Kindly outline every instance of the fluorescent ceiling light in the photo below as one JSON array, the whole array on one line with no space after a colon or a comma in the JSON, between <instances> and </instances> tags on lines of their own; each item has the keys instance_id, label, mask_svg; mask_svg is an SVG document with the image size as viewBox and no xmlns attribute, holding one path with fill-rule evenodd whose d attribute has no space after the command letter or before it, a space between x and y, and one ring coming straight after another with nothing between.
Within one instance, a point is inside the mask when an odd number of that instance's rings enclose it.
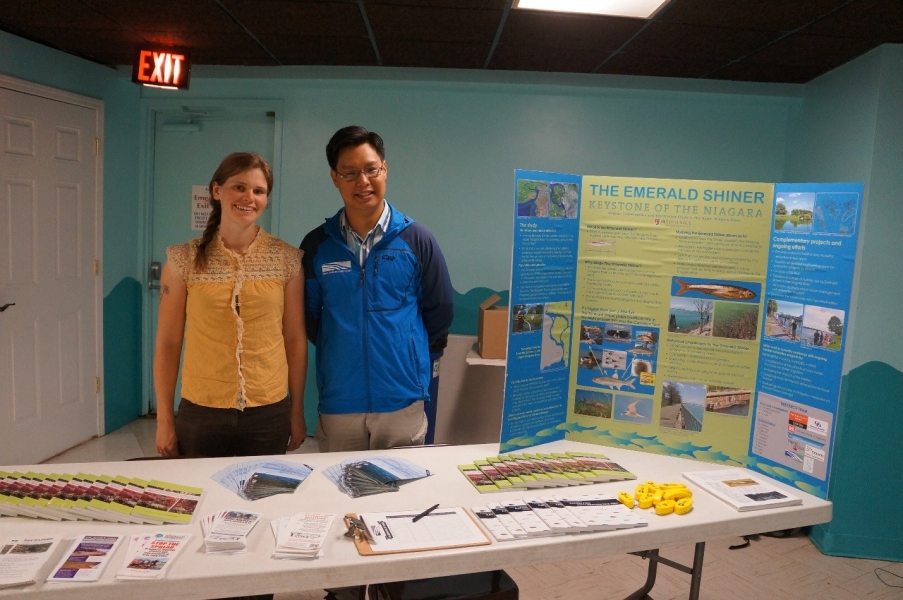
<instances>
[{"instance_id":1,"label":"fluorescent ceiling light","mask_svg":"<svg viewBox=\"0 0 903 600\"><path fill-rule=\"evenodd\" d=\"M664 6L669 0L515 0L515 8L563 12L606 15L627 17L650 18Z\"/></svg>"}]
</instances>

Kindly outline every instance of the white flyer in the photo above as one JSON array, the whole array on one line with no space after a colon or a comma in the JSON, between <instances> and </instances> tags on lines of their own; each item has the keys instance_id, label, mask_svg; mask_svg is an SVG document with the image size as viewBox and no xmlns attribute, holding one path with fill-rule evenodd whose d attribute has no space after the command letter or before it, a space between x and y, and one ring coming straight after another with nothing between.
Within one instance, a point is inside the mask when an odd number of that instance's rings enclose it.
<instances>
[{"instance_id":1,"label":"white flyer","mask_svg":"<svg viewBox=\"0 0 903 600\"><path fill-rule=\"evenodd\" d=\"M49 582L93 582L99 579L119 544L125 535L86 535L76 538L71 547L65 554L63 559L55 566L47 580Z\"/></svg>"},{"instance_id":2,"label":"white flyer","mask_svg":"<svg viewBox=\"0 0 903 600\"><path fill-rule=\"evenodd\" d=\"M49 561L61 540L57 537L49 537L33 538L18 537L0 539L0 588L12 587L31 584L36 582L38 571Z\"/></svg>"},{"instance_id":3,"label":"white flyer","mask_svg":"<svg viewBox=\"0 0 903 600\"><path fill-rule=\"evenodd\" d=\"M131 535L125 566L116 574L116 579L142 579L163 578L174 560L185 547L193 536L187 533L182 534L159 532L148 534Z\"/></svg>"}]
</instances>

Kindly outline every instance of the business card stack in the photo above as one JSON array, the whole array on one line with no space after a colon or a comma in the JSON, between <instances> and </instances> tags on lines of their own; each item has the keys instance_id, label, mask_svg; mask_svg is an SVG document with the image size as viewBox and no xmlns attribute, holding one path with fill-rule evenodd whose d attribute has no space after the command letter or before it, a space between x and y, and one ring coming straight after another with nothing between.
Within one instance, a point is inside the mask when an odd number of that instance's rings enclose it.
<instances>
[{"instance_id":1,"label":"business card stack","mask_svg":"<svg viewBox=\"0 0 903 600\"><path fill-rule=\"evenodd\" d=\"M271 526L276 542L272 558L281 559L312 559L320 557L330 529L335 518L335 514L321 513L299 513L290 517L279 518L271 521Z\"/></svg>"},{"instance_id":2,"label":"business card stack","mask_svg":"<svg viewBox=\"0 0 903 600\"><path fill-rule=\"evenodd\" d=\"M278 494L293 493L314 469L308 465L278 460L268 460L264 461L252 461L230 465L210 477L216 481L245 499L252 501Z\"/></svg>"},{"instance_id":3,"label":"business card stack","mask_svg":"<svg viewBox=\"0 0 903 600\"><path fill-rule=\"evenodd\" d=\"M359 497L381 493L398 491L399 485L418 479L429 476L430 472L415 464L401 458L385 456L375 456L347 460L326 469L323 473L342 491L351 497Z\"/></svg>"},{"instance_id":4,"label":"business card stack","mask_svg":"<svg viewBox=\"0 0 903 600\"><path fill-rule=\"evenodd\" d=\"M566 453L531 454L527 453L502 455L476 460L471 464L459 465L458 469L480 493L486 493L537 488L548 488L586 485L601 482L636 479L635 475L602 454L594 453L570 452Z\"/></svg>"},{"instance_id":5,"label":"business card stack","mask_svg":"<svg viewBox=\"0 0 903 600\"><path fill-rule=\"evenodd\" d=\"M608 494L597 494L548 497L507 501L503 503L488 503L484 506L475 506L470 509L496 540L501 542L527 538L631 528L647 526L646 520L620 503L617 498Z\"/></svg>"},{"instance_id":6,"label":"business card stack","mask_svg":"<svg viewBox=\"0 0 903 600\"><path fill-rule=\"evenodd\" d=\"M157 532L147 534L131 535L124 567L117 572L116 579L123 580L161 579L165 577L175 559L184 549L194 535L187 533L174 533Z\"/></svg>"},{"instance_id":7,"label":"business card stack","mask_svg":"<svg viewBox=\"0 0 903 600\"><path fill-rule=\"evenodd\" d=\"M205 550L207 554L226 554L243 553L247 551L247 536L260 519L260 514L251 512L235 510L225 510L204 517L201 521L201 525L204 536Z\"/></svg>"}]
</instances>

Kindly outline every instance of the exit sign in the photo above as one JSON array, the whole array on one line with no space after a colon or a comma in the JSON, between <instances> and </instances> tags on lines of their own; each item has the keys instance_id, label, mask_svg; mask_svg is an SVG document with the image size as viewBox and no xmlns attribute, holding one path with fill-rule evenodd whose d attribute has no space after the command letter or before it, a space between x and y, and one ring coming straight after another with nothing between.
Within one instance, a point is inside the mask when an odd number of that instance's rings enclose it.
<instances>
[{"instance_id":1,"label":"exit sign","mask_svg":"<svg viewBox=\"0 0 903 600\"><path fill-rule=\"evenodd\" d=\"M190 57L188 53L170 48L143 48L136 51L135 59L133 64L132 81L141 84L176 89L188 89L190 72Z\"/></svg>"}]
</instances>

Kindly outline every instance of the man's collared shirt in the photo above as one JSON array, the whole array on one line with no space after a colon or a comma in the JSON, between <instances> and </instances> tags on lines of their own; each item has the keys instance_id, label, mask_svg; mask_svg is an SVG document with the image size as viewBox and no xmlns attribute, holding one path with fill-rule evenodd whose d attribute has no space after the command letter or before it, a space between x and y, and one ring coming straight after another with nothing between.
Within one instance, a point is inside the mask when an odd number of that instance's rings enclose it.
<instances>
[{"instance_id":1,"label":"man's collared shirt","mask_svg":"<svg viewBox=\"0 0 903 600\"><path fill-rule=\"evenodd\" d=\"M370 251L383 237L388 227L391 217L391 211L388 202L384 202L384 208L382 213L375 226L367 234L363 239L355 232L353 228L349 225L344 211L341 213L340 224L346 242L349 248L358 256L360 264L364 265Z\"/></svg>"}]
</instances>

